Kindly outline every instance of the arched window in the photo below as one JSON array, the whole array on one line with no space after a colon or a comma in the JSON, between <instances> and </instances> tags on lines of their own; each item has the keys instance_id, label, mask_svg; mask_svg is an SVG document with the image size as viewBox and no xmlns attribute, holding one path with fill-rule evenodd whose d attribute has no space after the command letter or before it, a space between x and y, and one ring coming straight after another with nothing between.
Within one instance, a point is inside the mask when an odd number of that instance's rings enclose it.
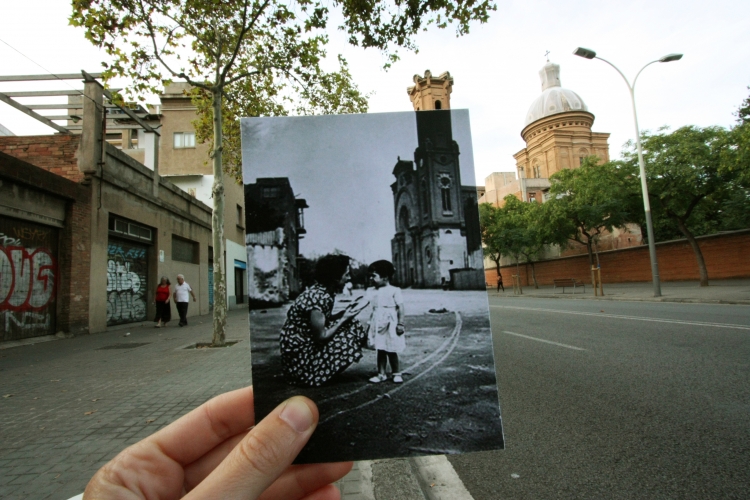
<instances>
[{"instance_id":1,"label":"arched window","mask_svg":"<svg viewBox=\"0 0 750 500\"><path fill-rule=\"evenodd\" d=\"M583 163L585 159L589 154L588 150L584 148L580 148L578 153L579 159L579 165L580 167Z\"/></svg>"},{"instance_id":2,"label":"arched window","mask_svg":"<svg viewBox=\"0 0 750 500\"><path fill-rule=\"evenodd\" d=\"M409 228L409 212L406 206L402 206L399 215L399 219L400 231L407 232Z\"/></svg>"},{"instance_id":3,"label":"arched window","mask_svg":"<svg viewBox=\"0 0 750 500\"><path fill-rule=\"evenodd\" d=\"M440 100L436 100L435 103L435 109L438 110L442 109L442 104Z\"/></svg>"},{"instance_id":4,"label":"arched window","mask_svg":"<svg viewBox=\"0 0 750 500\"><path fill-rule=\"evenodd\" d=\"M442 207L444 213L448 213L452 212L451 193L451 186L452 182L450 176L447 174L439 174L439 187L441 191L441 195Z\"/></svg>"}]
</instances>

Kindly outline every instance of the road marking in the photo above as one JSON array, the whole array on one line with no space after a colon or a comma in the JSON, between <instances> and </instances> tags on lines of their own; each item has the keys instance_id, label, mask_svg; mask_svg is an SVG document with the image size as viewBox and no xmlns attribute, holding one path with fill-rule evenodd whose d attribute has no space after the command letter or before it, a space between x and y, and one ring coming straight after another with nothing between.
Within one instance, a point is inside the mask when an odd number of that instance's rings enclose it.
<instances>
[{"instance_id":1,"label":"road marking","mask_svg":"<svg viewBox=\"0 0 750 500\"><path fill-rule=\"evenodd\" d=\"M744 325L717 323L707 322L689 321L655 318L599 313L593 313L574 311L569 311L553 309L535 308L508 306L491 305L490 308L513 309L568 314L587 316L591 316L642 321L651 322L666 323L697 326L703 326L733 329L746 330L750 331L750 326Z\"/></svg>"},{"instance_id":2,"label":"road marking","mask_svg":"<svg viewBox=\"0 0 750 500\"><path fill-rule=\"evenodd\" d=\"M418 360L416 363L401 370L402 373L414 373L417 367L429 361L440 354L454 339L456 335L460 332L460 328L454 327L453 331L440 346L427 356ZM361 387L352 391L330 397L320 401L316 401L316 405L320 406L324 404L338 399L347 398L360 392L374 388L377 385L371 384L366 384Z\"/></svg>"},{"instance_id":3,"label":"road marking","mask_svg":"<svg viewBox=\"0 0 750 500\"><path fill-rule=\"evenodd\" d=\"M457 345L462 327L462 319L459 312L455 312L456 324L453 332L449 339L452 339L450 347L442 356L423 371L417 375L400 384L397 388L393 389L386 393L382 393L368 401L355 407L339 411L320 421L318 425L321 425L339 416L362 408L383 400L384 399L390 399L392 395L421 378L442 363L453 352Z\"/></svg>"},{"instance_id":4,"label":"road marking","mask_svg":"<svg viewBox=\"0 0 750 500\"><path fill-rule=\"evenodd\" d=\"M502 331L504 333L528 339L546 343L575 350L585 351L586 349L568 345L543 339L538 338L525 335L508 331Z\"/></svg>"}]
</instances>

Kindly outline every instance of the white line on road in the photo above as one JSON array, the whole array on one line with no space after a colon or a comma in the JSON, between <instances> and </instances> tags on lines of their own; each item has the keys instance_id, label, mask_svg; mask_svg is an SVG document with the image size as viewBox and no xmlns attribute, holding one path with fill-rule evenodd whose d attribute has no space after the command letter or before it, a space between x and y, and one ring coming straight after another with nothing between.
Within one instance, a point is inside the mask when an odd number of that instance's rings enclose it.
<instances>
[{"instance_id":1,"label":"white line on road","mask_svg":"<svg viewBox=\"0 0 750 500\"><path fill-rule=\"evenodd\" d=\"M462 327L462 319L460 313L456 311L455 313L456 323L453 332L449 338L453 339L450 348L442 356L422 372L399 385L397 388L391 390L355 407L337 412L320 421L318 425L321 425L334 418L352 411L357 410L378 402L386 398L391 398L391 396L405 387L410 385L431 371L443 362L455 349L459 339Z\"/></svg>"},{"instance_id":2,"label":"white line on road","mask_svg":"<svg viewBox=\"0 0 750 500\"><path fill-rule=\"evenodd\" d=\"M568 345L543 339L538 338L525 335L508 331L502 331L504 333L537 341L555 345L575 350L579 350L584 351L586 349Z\"/></svg>"},{"instance_id":3,"label":"white line on road","mask_svg":"<svg viewBox=\"0 0 750 500\"><path fill-rule=\"evenodd\" d=\"M554 309L535 308L511 306L490 305L491 308L509 309L513 309L544 312L566 314L612 318L652 322L666 323L699 326L745 330L750 331L750 326L744 325L692 321L674 320L670 319L652 318L633 316L598 313L592 313L576 311L569 311Z\"/></svg>"}]
</instances>

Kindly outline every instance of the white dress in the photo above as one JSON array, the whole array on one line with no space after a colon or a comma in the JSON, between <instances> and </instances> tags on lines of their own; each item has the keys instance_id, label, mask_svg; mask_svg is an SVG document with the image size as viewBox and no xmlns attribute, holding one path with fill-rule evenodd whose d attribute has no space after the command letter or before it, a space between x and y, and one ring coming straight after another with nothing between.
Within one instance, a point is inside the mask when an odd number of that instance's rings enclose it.
<instances>
[{"instance_id":1,"label":"white dress","mask_svg":"<svg viewBox=\"0 0 750 500\"><path fill-rule=\"evenodd\" d=\"M375 349L395 353L401 353L405 348L405 335L398 335L396 331L398 323L398 315L397 304L403 304L401 289L390 284L382 287L368 290L366 297L372 307L368 328L368 339Z\"/></svg>"}]
</instances>

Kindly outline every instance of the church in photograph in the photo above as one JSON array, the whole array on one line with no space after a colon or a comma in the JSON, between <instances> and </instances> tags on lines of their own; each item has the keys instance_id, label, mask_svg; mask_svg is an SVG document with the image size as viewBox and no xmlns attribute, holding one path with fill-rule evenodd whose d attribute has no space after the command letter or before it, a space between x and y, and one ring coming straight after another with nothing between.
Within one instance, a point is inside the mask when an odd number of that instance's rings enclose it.
<instances>
[{"instance_id":1,"label":"church in photograph","mask_svg":"<svg viewBox=\"0 0 750 500\"><path fill-rule=\"evenodd\" d=\"M393 281L397 286L421 288L485 289L476 186L462 184L460 168L460 147L453 138L449 98L453 80L447 72L434 78L428 70L424 77L414 76L415 86L408 89L415 111L418 141L413 161L398 159L393 171L395 181L392 185L396 233L391 241L393 261L396 271Z\"/></svg>"}]
</instances>

